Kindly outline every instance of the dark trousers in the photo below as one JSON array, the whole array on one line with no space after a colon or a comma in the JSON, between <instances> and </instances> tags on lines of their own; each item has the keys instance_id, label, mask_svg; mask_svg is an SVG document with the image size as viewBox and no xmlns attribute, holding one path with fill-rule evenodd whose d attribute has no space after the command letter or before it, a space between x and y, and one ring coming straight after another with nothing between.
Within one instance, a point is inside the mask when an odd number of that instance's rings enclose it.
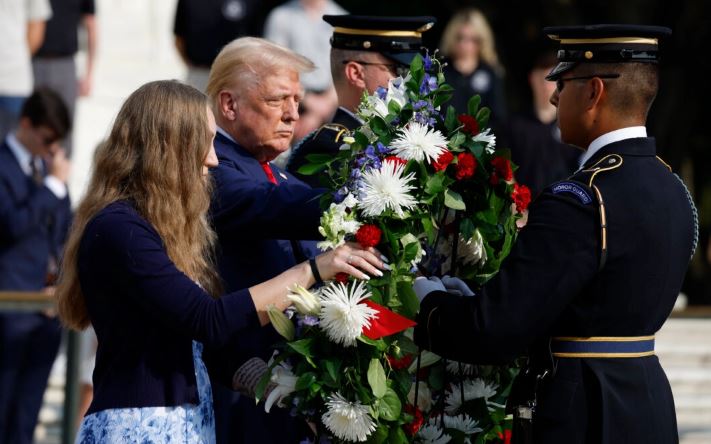
<instances>
[{"instance_id":1,"label":"dark trousers","mask_svg":"<svg viewBox=\"0 0 711 444\"><path fill-rule=\"evenodd\" d=\"M59 321L55 318L49 318L40 313L1 313L0 318L0 444L30 444L33 440L34 431L50 371L57 354L61 338L61 329Z\"/></svg>"}]
</instances>

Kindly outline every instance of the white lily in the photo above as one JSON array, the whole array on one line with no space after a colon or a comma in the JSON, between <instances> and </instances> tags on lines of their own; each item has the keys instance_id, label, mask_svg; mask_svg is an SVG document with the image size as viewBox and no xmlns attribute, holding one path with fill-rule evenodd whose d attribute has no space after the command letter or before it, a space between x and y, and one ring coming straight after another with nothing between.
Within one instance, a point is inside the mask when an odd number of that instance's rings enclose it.
<instances>
[{"instance_id":1,"label":"white lily","mask_svg":"<svg viewBox=\"0 0 711 444\"><path fill-rule=\"evenodd\" d=\"M286 296L293 304L298 312L303 315L311 315L318 316L320 312L320 302L318 296L308 290L300 285L296 284L289 290L291 292Z\"/></svg>"},{"instance_id":2,"label":"white lily","mask_svg":"<svg viewBox=\"0 0 711 444\"><path fill-rule=\"evenodd\" d=\"M282 400L294 392L298 377L294 375L290 368L283 364L279 364L272 369L271 382L275 384L265 401L265 410L268 414L275 401L278 406L283 408Z\"/></svg>"}]
</instances>

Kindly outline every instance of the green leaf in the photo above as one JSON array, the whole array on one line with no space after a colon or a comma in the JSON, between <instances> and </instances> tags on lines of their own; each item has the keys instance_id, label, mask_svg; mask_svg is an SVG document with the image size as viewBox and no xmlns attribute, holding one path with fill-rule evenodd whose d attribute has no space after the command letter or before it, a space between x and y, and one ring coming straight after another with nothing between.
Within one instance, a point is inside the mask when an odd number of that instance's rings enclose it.
<instances>
[{"instance_id":1,"label":"green leaf","mask_svg":"<svg viewBox=\"0 0 711 444\"><path fill-rule=\"evenodd\" d=\"M409 441L404 431L401 427L392 427L388 439L388 444L407 444Z\"/></svg>"},{"instance_id":2,"label":"green leaf","mask_svg":"<svg viewBox=\"0 0 711 444\"><path fill-rule=\"evenodd\" d=\"M324 163L318 164L313 163L315 164L306 164L301 166L297 171L299 173L305 175L312 175L326 168L328 165Z\"/></svg>"},{"instance_id":3,"label":"green leaf","mask_svg":"<svg viewBox=\"0 0 711 444\"><path fill-rule=\"evenodd\" d=\"M323 366L328 376L334 383L338 383L340 377L340 373L341 361L334 361L327 359L322 361Z\"/></svg>"},{"instance_id":4,"label":"green leaf","mask_svg":"<svg viewBox=\"0 0 711 444\"><path fill-rule=\"evenodd\" d=\"M370 362L367 374L367 379L373 393L376 398L381 398L385 395L387 386L386 383L386 377L384 369L379 359L372 359Z\"/></svg>"},{"instance_id":5,"label":"green leaf","mask_svg":"<svg viewBox=\"0 0 711 444\"><path fill-rule=\"evenodd\" d=\"M357 338L359 341L372 346L376 348L379 351L383 352L387 349L387 345L383 339L374 340L367 337L363 335L362 335Z\"/></svg>"},{"instance_id":6,"label":"green leaf","mask_svg":"<svg viewBox=\"0 0 711 444\"><path fill-rule=\"evenodd\" d=\"M322 154L316 153L314 154L309 154L305 156L306 160L307 160L312 163L327 163L334 159L334 156L330 154Z\"/></svg>"},{"instance_id":7,"label":"green leaf","mask_svg":"<svg viewBox=\"0 0 711 444\"><path fill-rule=\"evenodd\" d=\"M446 207L456 210L465 210L466 206L460 194L448 188L445 192L445 200L444 202Z\"/></svg>"},{"instance_id":8,"label":"green leaf","mask_svg":"<svg viewBox=\"0 0 711 444\"><path fill-rule=\"evenodd\" d=\"M451 100L451 99L453 95L451 92L447 91L441 91L443 92L438 92L438 94L434 100L433 101L433 106L436 108Z\"/></svg>"},{"instance_id":9,"label":"green leaf","mask_svg":"<svg viewBox=\"0 0 711 444\"><path fill-rule=\"evenodd\" d=\"M467 105L468 113L469 115L473 116L477 116L477 112L479 111L479 107L481 102L481 97L478 95L473 95L469 100Z\"/></svg>"},{"instance_id":10,"label":"green leaf","mask_svg":"<svg viewBox=\"0 0 711 444\"><path fill-rule=\"evenodd\" d=\"M447 109L446 113L445 122L445 126L448 132L452 131L459 126L459 122L457 118L457 114L455 108L450 105Z\"/></svg>"},{"instance_id":11,"label":"green leaf","mask_svg":"<svg viewBox=\"0 0 711 444\"><path fill-rule=\"evenodd\" d=\"M316 382L317 378L316 374L312 372L308 372L301 375L298 379L295 385L295 390L304 390L308 388Z\"/></svg>"},{"instance_id":12,"label":"green leaf","mask_svg":"<svg viewBox=\"0 0 711 444\"><path fill-rule=\"evenodd\" d=\"M391 114L397 115L401 112L401 107L395 100L391 100L388 104L387 106L388 110L388 113Z\"/></svg>"},{"instance_id":13,"label":"green leaf","mask_svg":"<svg viewBox=\"0 0 711 444\"><path fill-rule=\"evenodd\" d=\"M402 281L397 283L397 294L402 304L401 314L409 318L414 318L419 310L419 299L414 291L412 283L409 281Z\"/></svg>"},{"instance_id":14,"label":"green leaf","mask_svg":"<svg viewBox=\"0 0 711 444\"><path fill-rule=\"evenodd\" d=\"M458 132L450 141L449 146L452 148L456 148L466 141L466 135L460 132Z\"/></svg>"},{"instance_id":15,"label":"green leaf","mask_svg":"<svg viewBox=\"0 0 711 444\"><path fill-rule=\"evenodd\" d=\"M380 424L376 430L368 437L367 444L382 444L386 442L388 438L389 428L384 424Z\"/></svg>"},{"instance_id":16,"label":"green leaf","mask_svg":"<svg viewBox=\"0 0 711 444\"><path fill-rule=\"evenodd\" d=\"M287 343L287 345L295 351L305 357L309 358L313 358L312 349L314 338L307 338Z\"/></svg>"},{"instance_id":17,"label":"green leaf","mask_svg":"<svg viewBox=\"0 0 711 444\"><path fill-rule=\"evenodd\" d=\"M271 368L262 375L257 384L255 388L255 399L258 403L263 397L266 389L271 379Z\"/></svg>"},{"instance_id":18,"label":"green leaf","mask_svg":"<svg viewBox=\"0 0 711 444\"><path fill-rule=\"evenodd\" d=\"M425 188L425 192L429 194L438 194L444 191L445 188L443 183L444 183L445 178L444 174L435 174L427 180Z\"/></svg>"},{"instance_id":19,"label":"green leaf","mask_svg":"<svg viewBox=\"0 0 711 444\"><path fill-rule=\"evenodd\" d=\"M490 114L490 110L486 107L482 107L476 115L476 119L478 122L480 128L486 128L489 120Z\"/></svg>"},{"instance_id":20,"label":"green leaf","mask_svg":"<svg viewBox=\"0 0 711 444\"><path fill-rule=\"evenodd\" d=\"M379 407L379 414L384 420L393 421L397 420L401 413L402 405L397 393L392 389L388 387L384 395L380 400Z\"/></svg>"},{"instance_id":21,"label":"green leaf","mask_svg":"<svg viewBox=\"0 0 711 444\"><path fill-rule=\"evenodd\" d=\"M419 244L415 243L407 243L404 248L404 253L402 258L403 262L408 263L415 259L420 250Z\"/></svg>"}]
</instances>

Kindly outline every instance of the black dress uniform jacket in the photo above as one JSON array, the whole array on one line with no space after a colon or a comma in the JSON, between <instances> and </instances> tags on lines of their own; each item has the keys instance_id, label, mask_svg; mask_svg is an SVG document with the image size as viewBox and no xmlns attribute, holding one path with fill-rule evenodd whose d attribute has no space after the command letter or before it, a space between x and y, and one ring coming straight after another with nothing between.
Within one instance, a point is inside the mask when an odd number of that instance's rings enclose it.
<instances>
[{"instance_id":1,"label":"black dress uniform jacket","mask_svg":"<svg viewBox=\"0 0 711 444\"><path fill-rule=\"evenodd\" d=\"M307 183L313 187L317 187L321 186L318 175L304 175L298 173L298 169L302 166L308 163L306 156L312 154L331 154L336 155L343 142L342 138L350 132L363 124L350 113L339 107L336 112L331 122L321 127L317 130L308 135L296 146L293 149L286 167L287 171L291 173L301 180Z\"/></svg>"},{"instance_id":2,"label":"black dress uniform jacket","mask_svg":"<svg viewBox=\"0 0 711 444\"><path fill-rule=\"evenodd\" d=\"M597 336L626 337L652 335L659 330L672 310L695 245L697 224L694 209L684 185L656 155L653 138L633 138L603 146L571 179L548 186L531 206L528 221L498 275L485 285L476 297L463 298L437 291L423 299L414 338L420 345L446 357L473 363L503 363L523 354L532 343L556 336L586 337ZM556 372L538 394L538 406L534 414L534 437L536 443L678 443L674 404L670 386L656 356L636 358L555 358ZM605 217L601 223L601 206L595 188L600 191ZM605 240L600 225L607 224Z\"/></svg>"}]
</instances>

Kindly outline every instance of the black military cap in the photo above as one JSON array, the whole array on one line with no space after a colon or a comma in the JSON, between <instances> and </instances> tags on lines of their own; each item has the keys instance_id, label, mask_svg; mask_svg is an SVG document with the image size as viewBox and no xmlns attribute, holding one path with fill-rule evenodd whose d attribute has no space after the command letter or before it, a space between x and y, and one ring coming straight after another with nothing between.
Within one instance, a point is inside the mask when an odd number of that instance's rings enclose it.
<instances>
[{"instance_id":1,"label":"black military cap","mask_svg":"<svg viewBox=\"0 0 711 444\"><path fill-rule=\"evenodd\" d=\"M546 80L557 80L563 73L572 69L580 63L619 63L630 62L657 63L659 59L658 45L659 39L671 35L671 30L665 27L655 26L607 24L597 25L548 27L543 30L551 39L561 42L558 53L559 64L547 75Z\"/></svg>"},{"instance_id":2,"label":"black military cap","mask_svg":"<svg viewBox=\"0 0 711 444\"><path fill-rule=\"evenodd\" d=\"M322 19L334 27L331 43L331 47L341 49L377 52L403 65L409 65L415 55L421 51L422 45L422 33L432 28L437 19L427 16L405 17L362 16L352 15L324 15Z\"/></svg>"}]
</instances>

